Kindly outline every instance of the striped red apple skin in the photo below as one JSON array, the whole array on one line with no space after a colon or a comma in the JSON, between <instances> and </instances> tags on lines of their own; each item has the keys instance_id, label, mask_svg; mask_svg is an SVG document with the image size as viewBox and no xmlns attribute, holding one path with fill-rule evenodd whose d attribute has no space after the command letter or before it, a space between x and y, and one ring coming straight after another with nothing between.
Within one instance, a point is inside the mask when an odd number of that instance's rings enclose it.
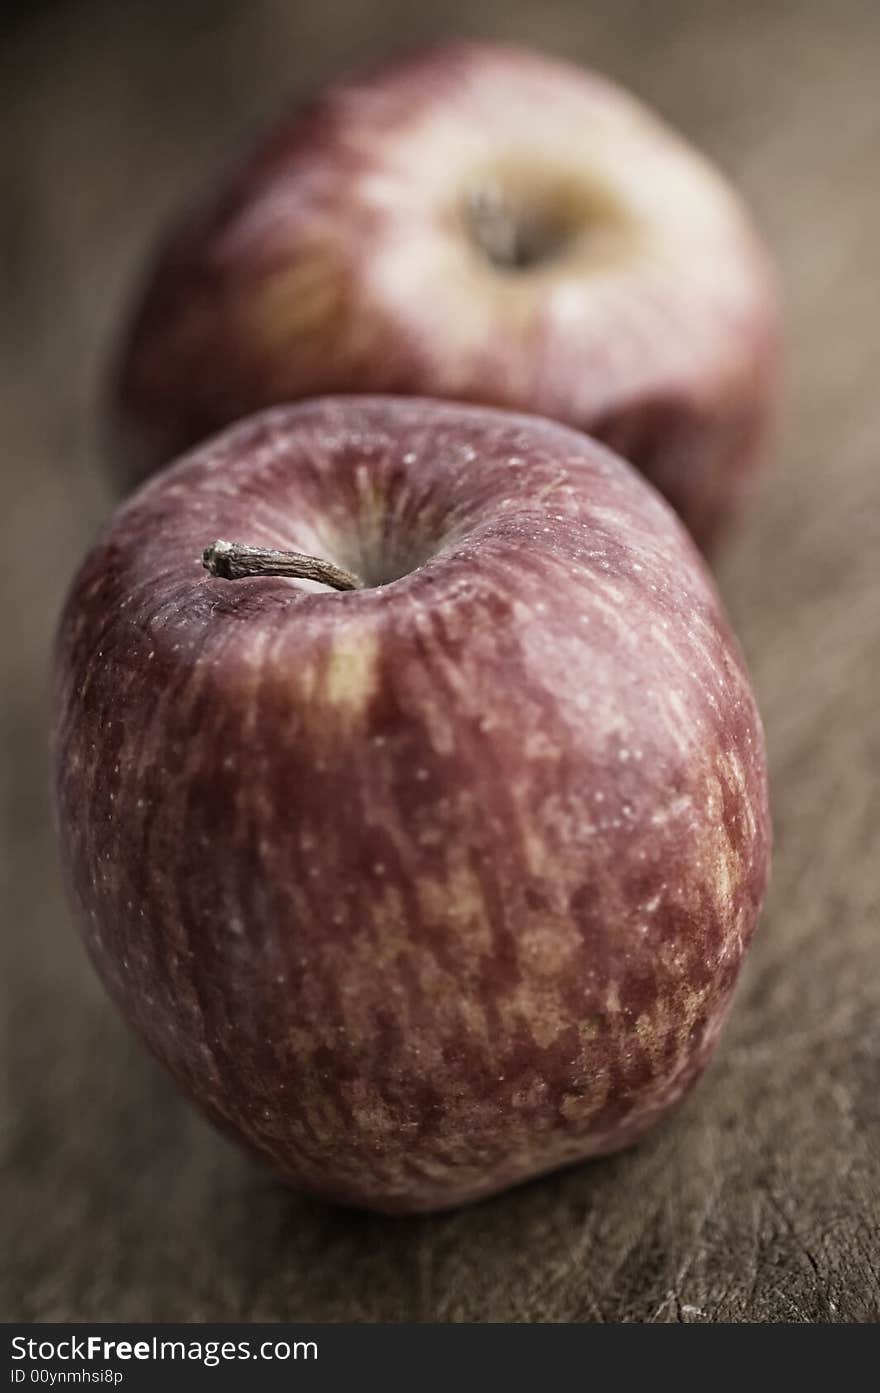
<instances>
[{"instance_id":1,"label":"striped red apple skin","mask_svg":"<svg viewBox=\"0 0 880 1393\"><path fill-rule=\"evenodd\" d=\"M708 1062L764 895L770 842L763 737L747 675L703 562L669 507L623 462L578 432L530 416L412 399L351 398L277 408L223 433L147 484L111 519L75 578L60 625L55 666L55 788L64 869L87 947L112 996L188 1096L295 1184L318 1195L396 1213L455 1206L550 1169L631 1143L678 1101ZM279 578L226 581L205 574L199 555L217 537L320 555L365 577L367 588L342 594Z\"/></svg>"},{"instance_id":2,"label":"striped red apple skin","mask_svg":"<svg viewBox=\"0 0 880 1393\"><path fill-rule=\"evenodd\" d=\"M524 49L461 41L444 43L331 81L279 123L179 220L161 243L120 341L109 394L113 472L127 486L230 422L268 405L328 393L402 393L480 402L547 415L595 435L634 463L668 497L702 546L709 548L747 496L761 454L777 376L778 304L768 258L736 193L696 151L627 93L597 75Z\"/></svg>"}]
</instances>

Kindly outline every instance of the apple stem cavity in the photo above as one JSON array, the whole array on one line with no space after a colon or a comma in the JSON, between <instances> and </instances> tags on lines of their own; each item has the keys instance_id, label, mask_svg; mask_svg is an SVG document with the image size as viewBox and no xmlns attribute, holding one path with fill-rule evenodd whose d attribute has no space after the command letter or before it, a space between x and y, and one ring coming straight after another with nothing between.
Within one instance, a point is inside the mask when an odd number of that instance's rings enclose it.
<instances>
[{"instance_id":1,"label":"apple stem cavity","mask_svg":"<svg viewBox=\"0 0 880 1393\"><path fill-rule=\"evenodd\" d=\"M509 197L497 183L487 182L472 191L467 200L467 219L472 236L483 255L494 268L501 271L527 271L552 258L560 249L570 231L564 219L551 207L528 206L522 200Z\"/></svg>"},{"instance_id":2,"label":"apple stem cavity","mask_svg":"<svg viewBox=\"0 0 880 1393\"><path fill-rule=\"evenodd\" d=\"M539 250L531 245L531 238L498 188L492 184L473 191L470 197L468 211L473 235L479 247L492 266L499 269L512 270L527 268L540 258Z\"/></svg>"},{"instance_id":3,"label":"apple stem cavity","mask_svg":"<svg viewBox=\"0 0 880 1393\"><path fill-rule=\"evenodd\" d=\"M255 577L277 577L305 579L327 585L339 591L349 591L364 588L365 582L358 576L322 558L296 552L256 547L237 542L218 540L204 550L201 563L212 576L228 580L236 580Z\"/></svg>"}]
</instances>

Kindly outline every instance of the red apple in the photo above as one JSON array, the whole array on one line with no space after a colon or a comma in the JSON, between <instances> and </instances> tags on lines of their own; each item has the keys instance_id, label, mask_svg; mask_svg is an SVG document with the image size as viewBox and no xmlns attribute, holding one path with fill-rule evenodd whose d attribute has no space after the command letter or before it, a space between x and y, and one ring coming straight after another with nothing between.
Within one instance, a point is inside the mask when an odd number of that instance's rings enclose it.
<instances>
[{"instance_id":1,"label":"red apple","mask_svg":"<svg viewBox=\"0 0 880 1393\"><path fill-rule=\"evenodd\" d=\"M64 864L87 945L110 992L184 1090L215 1119L311 1192L390 1212L454 1206L565 1163L625 1146L670 1109L700 1073L718 1036L765 888L769 841L763 736L743 664L702 561L670 509L626 464L584 435L537 417L416 399L348 398L274 409L233 428L150 481L113 518L75 578L61 625L55 679L57 809ZM326 577L345 591L270 575L272 556L229 545L236 542L320 558L277 562L277 570Z\"/></svg>"},{"instance_id":2,"label":"red apple","mask_svg":"<svg viewBox=\"0 0 880 1393\"><path fill-rule=\"evenodd\" d=\"M738 199L706 161L629 95L595 75L523 50L454 41L332 83L278 125L164 241L121 347L111 391L113 464L130 484L229 422L271 404L324 393L389 392L476 401L544 414L588 431L631 459L669 499L702 544L709 545L739 500L757 458L774 380L777 311L767 262Z\"/></svg>"}]
</instances>

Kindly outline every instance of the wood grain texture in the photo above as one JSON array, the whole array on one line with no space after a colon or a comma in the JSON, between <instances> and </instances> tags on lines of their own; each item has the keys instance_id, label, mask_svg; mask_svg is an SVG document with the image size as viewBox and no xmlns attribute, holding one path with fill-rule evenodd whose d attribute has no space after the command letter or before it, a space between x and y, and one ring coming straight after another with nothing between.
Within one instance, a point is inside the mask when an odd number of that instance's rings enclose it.
<instances>
[{"instance_id":1,"label":"wood grain texture","mask_svg":"<svg viewBox=\"0 0 880 1393\"><path fill-rule=\"evenodd\" d=\"M3 613L4 1137L7 1207L1 1315L29 1320L866 1321L880 1317L880 608L877 585L880 503L876 230L880 216L876 83L880 14L868 1L726 5L720 0L578 4L572 0L426 4L222 0L214 5L71 4L21 22L2 48L0 407L5 546ZM722 563L721 584L751 664L769 740L777 845L773 883L761 930L716 1062L683 1110L632 1152L551 1177L450 1217L392 1221L316 1206L285 1190L197 1119L118 1019L87 966L60 892L46 796L46 649L67 579L111 501L98 464L93 402L111 332L133 269L169 206L289 92L353 54L451 29L521 38L593 63L634 87L720 160L751 198L783 269L791 367L774 462L760 506Z\"/></svg>"}]
</instances>

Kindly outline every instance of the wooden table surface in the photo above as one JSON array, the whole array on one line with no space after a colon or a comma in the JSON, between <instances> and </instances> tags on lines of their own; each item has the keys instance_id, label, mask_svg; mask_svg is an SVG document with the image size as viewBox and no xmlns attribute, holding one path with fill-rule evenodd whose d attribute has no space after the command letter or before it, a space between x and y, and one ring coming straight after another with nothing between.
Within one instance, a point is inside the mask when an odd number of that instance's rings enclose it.
<instances>
[{"instance_id":1,"label":"wooden table surface","mask_svg":"<svg viewBox=\"0 0 880 1393\"><path fill-rule=\"evenodd\" d=\"M31 8L0 49L0 266L0 414L3 486L4 980L4 1123L7 1211L1 1316L28 1320L867 1321L880 1315L880 432L880 99L880 9L872 3L579 0L359 0L81 4ZM446 29L514 36L593 63L633 86L714 155L746 191L779 259L786 294L790 356L786 398L764 499L720 567L720 582L750 661L769 739L776 836L775 872L763 922L717 1060L683 1110L631 1153L567 1171L453 1216L394 1221L321 1207L284 1189L193 1114L116 1016L87 965L59 887L46 792L47 648L66 581L111 501L95 448L94 399L110 332L134 268L169 206L290 91L351 55Z\"/></svg>"}]
</instances>

